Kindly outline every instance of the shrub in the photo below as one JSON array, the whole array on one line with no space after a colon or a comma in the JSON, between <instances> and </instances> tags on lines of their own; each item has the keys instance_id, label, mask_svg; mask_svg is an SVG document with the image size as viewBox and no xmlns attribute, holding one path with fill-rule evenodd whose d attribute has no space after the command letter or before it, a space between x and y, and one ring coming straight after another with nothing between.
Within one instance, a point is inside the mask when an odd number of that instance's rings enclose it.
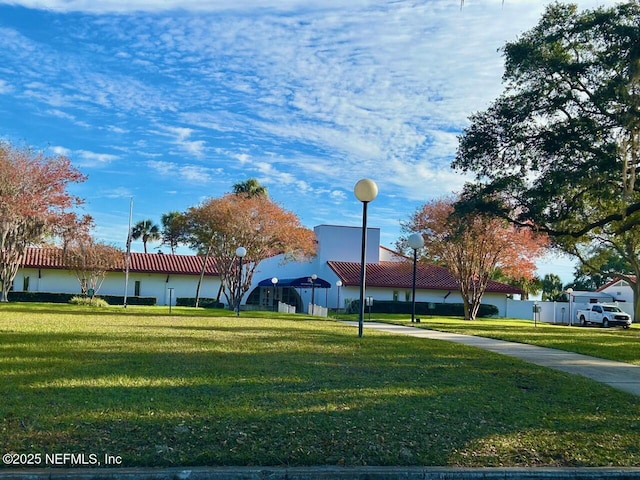
<instances>
[{"instance_id":1,"label":"shrub","mask_svg":"<svg viewBox=\"0 0 640 480\"><path fill-rule=\"evenodd\" d=\"M212 298L200 298L198 303L199 307L204 308L225 308L224 304L219 302ZM195 307L195 297L177 297L176 300L176 306L180 306Z\"/></svg>"},{"instance_id":2,"label":"shrub","mask_svg":"<svg viewBox=\"0 0 640 480\"><path fill-rule=\"evenodd\" d=\"M103 299L98 297L74 296L68 302L75 305L83 305L97 307L108 307L109 303Z\"/></svg>"},{"instance_id":3,"label":"shrub","mask_svg":"<svg viewBox=\"0 0 640 480\"><path fill-rule=\"evenodd\" d=\"M127 305L151 306L155 306L157 303L157 297L147 297L127 296ZM111 305L123 305L124 301L124 297L121 295L103 295L102 297Z\"/></svg>"},{"instance_id":4,"label":"shrub","mask_svg":"<svg viewBox=\"0 0 640 480\"><path fill-rule=\"evenodd\" d=\"M50 303L69 303L71 299L75 294L65 293L37 292L22 292L10 291L8 295L8 300L11 302L27 302Z\"/></svg>"},{"instance_id":5,"label":"shrub","mask_svg":"<svg viewBox=\"0 0 640 480\"><path fill-rule=\"evenodd\" d=\"M464 316L464 307L462 303L445 303L423 302L416 302L415 309L417 315L457 316ZM412 302L384 301L380 301L374 300L371 313L412 314ZM485 304L481 304L478 313L478 317L488 317L498 315L499 311L495 305ZM348 313L357 313L359 310L359 300L353 300L348 307ZM369 313L369 307L365 307L365 313Z\"/></svg>"}]
</instances>

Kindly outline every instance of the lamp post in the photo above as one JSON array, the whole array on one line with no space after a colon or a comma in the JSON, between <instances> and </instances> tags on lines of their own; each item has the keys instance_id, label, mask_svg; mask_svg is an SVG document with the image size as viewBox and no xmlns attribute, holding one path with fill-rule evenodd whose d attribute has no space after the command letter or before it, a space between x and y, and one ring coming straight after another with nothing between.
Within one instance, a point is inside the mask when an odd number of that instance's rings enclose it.
<instances>
[{"instance_id":1,"label":"lamp post","mask_svg":"<svg viewBox=\"0 0 640 480\"><path fill-rule=\"evenodd\" d=\"M571 287L570 287L566 289L566 292L569 296L569 325L572 326L573 322L572 302L572 295L574 291Z\"/></svg>"},{"instance_id":2,"label":"lamp post","mask_svg":"<svg viewBox=\"0 0 640 480\"><path fill-rule=\"evenodd\" d=\"M415 233L410 235L408 239L408 243L409 247L413 249L413 266L412 289L412 309L411 322L414 323L415 321L416 290L417 257L417 250L424 246L424 239L420 233Z\"/></svg>"},{"instance_id":3,"label":"lamp post","mask_svg":"<svg viewBox=\"0 0 640 480\"><path fill-rule=\"evenodd\" d=\"M337 316L339 312L340 300L340 290L343 284L341 280L337 280L335 284L337 288L337 299L336 310L336 314Z\"/></svg>"},{"instance_id":4,"label":"lamp post","mask_svg":"<svg viewBox=\"0 0 640 480\"><path fill-rule=\"evenodd\" d=\"M174 288L173 287L169 287L168 289L169 293L169 313L173 312L172 311L172 296Z\"/></svg>"},{"instance_id":5,"label":"lamp post","mask_svg":"<svg viewBox=\"0 0 640 480\"><path fill-rule=\"evenodd\" d=\"M366 276L366 254L367 232L367 209L368 203L374 200L378 193L378 186L373 180L367 179L361 179L356 184L354 188L354 193L357 199L362 202L363 206L362 223L361 267L360 276L360 295L359 297L360 307L358 329L358 336L362 338L363 334L364 311L365 307L364 303Z\"/></svg>"},{"instance_id":6,"label":"lamp post","mask_svg":"<svg viewBox=\"0 0 640 480\"><path fill-rule=\"evenodd\" d=\"M278 282L278 278L277 277L273 277L271 280L273 287L273 295L274 311L277 311L276 296L276 286Z\"/></svg>"},{"instance_id":7,"label":"lamp post","mask_svg":"<svg viewBox=\"0 0 640 480\"><path fill-rule=\"evenodd\" d=\"M314 315L315 311L315 294L314 296L315 288L315 281L318 277L316 273L312 274L310 278L312 290L311 303L311 312L308 312L312 315Z\"/></svg>"},{"instance_id":8,"label":"lamp post","mask_svg":"<svg viewBox=\"0 0 640 480\"><path fill-rule=\"evenodd\" d=\"M241 315L240 314L241 295L242 269L242 265L243 259L246 255L247 252L245 247L241 246L237 248L235 253L239 260L238 277L237 300L237 316Z\"/></svg>"}]
</instances>

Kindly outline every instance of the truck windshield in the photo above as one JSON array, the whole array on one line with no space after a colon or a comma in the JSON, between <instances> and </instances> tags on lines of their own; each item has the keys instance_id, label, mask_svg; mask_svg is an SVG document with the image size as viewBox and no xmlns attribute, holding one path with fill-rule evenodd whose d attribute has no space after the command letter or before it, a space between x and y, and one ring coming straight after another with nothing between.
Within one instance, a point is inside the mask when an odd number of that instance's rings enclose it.
<instances>
[{"instance_id":1,"label":"truck windshield","mask_svg":"<svg viewBox=\"0 0 640 480\"><path fill-rule=\"evenodd\" d=\"M603 307L604 311L611 312L621 312L621 309L617 307L613 306L605 306Z\"/></svg>"}]
</instances>

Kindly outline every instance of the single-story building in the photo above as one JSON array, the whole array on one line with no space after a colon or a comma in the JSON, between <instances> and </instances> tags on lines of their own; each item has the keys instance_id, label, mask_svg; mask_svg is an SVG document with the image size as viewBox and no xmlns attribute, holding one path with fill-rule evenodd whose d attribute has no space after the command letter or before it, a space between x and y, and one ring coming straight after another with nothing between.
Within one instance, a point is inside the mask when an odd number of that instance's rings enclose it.
<instances>
[{"instance_id":1,"label":"single-story building","mask_svg":"<svg viewBox=\"0 0 640 480\"><path fill-rule=\"evenodd\" d=\"M196 288L201 272L204 258L196 255L173 255L157 253L131 253L128 283L126 280L124 258L122 264L107 274L105 279L97 294L104 295L124 296L127 282L127 297L155 297L158 305L168 305L171 297L173 305L178 297L195 297ZM66 293L81 293L80 284L73 270L69 270L63 263L62 251L57 248L28 248L23 264L14 280L13 291ZM221 282L212 260L208 260L203 279L200 296L204 298L216 298Z\"/></svg>"},{"instance_id":2,"label":"single-story building","mask_svg":"<svg viewBox=\"0 0 640 480\"><path fill-rule=\"evenodd\" d=\"M294 305L297 311L308 311L311 303L331 309L344 307L346 303L359 298L360 280L360 265L362 228L328 225L318 225L314 229L318 244L317 256L307 261L285 263L283 255L262 261L255 273L251 287L243 303L264 308L274 308L274 300ZM413 263L411 259L380 245L380 228L367 228L367 234L365 295L379 301L412 302ZM416 277L416 301L431 303L462 303L458 282L446 268L430 265L418 265ZM519 288L490 280L482 303L497 306L500 317L506 315L507 297L522 293Z\"/></svg>"},{"instance_id":3,"label":"single-story building","mask_svg":"<svg viewBox=\"0 0 640 480\"><path fill-rule=\"evenodd\" d=\"M283 255L263 260L256 269L251 286L241 301L244 309L275 309L278 302L294 306L297 312L308 312L311 303L330 309L341 309L348 303L359 298L360 281L361 227L321 225L314 228L318 247L316 256L302 261L286 262ZM194 297L204 257L187 255L131 253L127 296L156 297L158 305L168 305L170 298ZM378 301L412 302L413 263L411 259L380 245L380 228L367 228L366 270L366 296ZM31 248L28 252L23 265L15 279L13 289L19 291L80 293L80 286L73 271L65 268L60 250L53 248ZM462 303L457 281L447 269L432 265L418 265L416 279L416 302L439 303ZM482 303L496 306L500 316L506 315L507 297L521 293L518 288L490 280ZM97 295L122 295L125 290L125 270L123 265L108 274ZM211 259L207 265L200 296L204 298L217 298L221 283Z\"/></svg>"}]
</instances>

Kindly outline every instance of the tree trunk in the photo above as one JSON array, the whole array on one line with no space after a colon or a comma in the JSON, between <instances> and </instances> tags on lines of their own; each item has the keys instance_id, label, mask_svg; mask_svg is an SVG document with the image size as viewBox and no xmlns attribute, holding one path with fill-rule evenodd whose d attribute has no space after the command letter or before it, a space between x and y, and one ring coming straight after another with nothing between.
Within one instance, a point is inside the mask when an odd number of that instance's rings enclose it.
<instances>
[{"instance_id":1,"label":"tree trunk","mask_svg":"<svg viewBox=\"0 0 640 480\"><path fill-rule=\"evenodd\" d=\"M1 291L0 294L0 302L8 302L8 289L5 289L5 282L1 281L0 282L2 285Z\"/></svg>"},{"instance_id":2,"label":"tree trunk","mask_svg":"<svg viewBox=\"0 0 640 480\"><path fill-rule=\"evenodd\" d=\"M8 294L11 289L13 282L21 264L22 264L23 254L21 253L16 256L12 256L8 260L6 256L1 259L6 263L0 266L0 283L2 283L2 288L0 294L0 302L8 302Z\"/></svg>"},{"instance_id":3,"label":"tree trunk","mask_svg":"<svg viewBox=\"0 0 640 480\"><path fill-rule=\"evenodd\" d=\"M636 277L636 283L629 282L630 285L633 291L633 309L634 313L633 322L640 322L640 277Z\"/></svg>"},{"instance_id":4,"label":"tree trunk","mask_svg":"<svg viewBox=\"0 0 640 480\"><path fill-rule=\"evenodd\" d=\"M464 320L472 320L471 315L471 307L470 302L467 296L468 295L463 294L462 296L463 300L464 316Z\"/></svg>"},{"instance_id":5,"label":"tree trunk","mask_svg":"<svg viewBox=\"0 0 640 480\"><path fill-rule=\"evenodd\" d=\"M470 310L469 320L476 320L480 305L481 305L482 296L478 297L480 298L474 298L471 303L470 308L471 306Z\"/></svg>"},{"instance_id":6,"label":"tree trunk","mask_svg":"<svg viewBox=\"0 0 640 480\"><path fill-rule=\"evenodd\" d=\"M201 270L196 289L195 298L195 307L198 308L200 295L201 287L206 269L206 266L211 252L211 248L208 248L207 252L204 258Z\"/></svg>"}]
</instances>

